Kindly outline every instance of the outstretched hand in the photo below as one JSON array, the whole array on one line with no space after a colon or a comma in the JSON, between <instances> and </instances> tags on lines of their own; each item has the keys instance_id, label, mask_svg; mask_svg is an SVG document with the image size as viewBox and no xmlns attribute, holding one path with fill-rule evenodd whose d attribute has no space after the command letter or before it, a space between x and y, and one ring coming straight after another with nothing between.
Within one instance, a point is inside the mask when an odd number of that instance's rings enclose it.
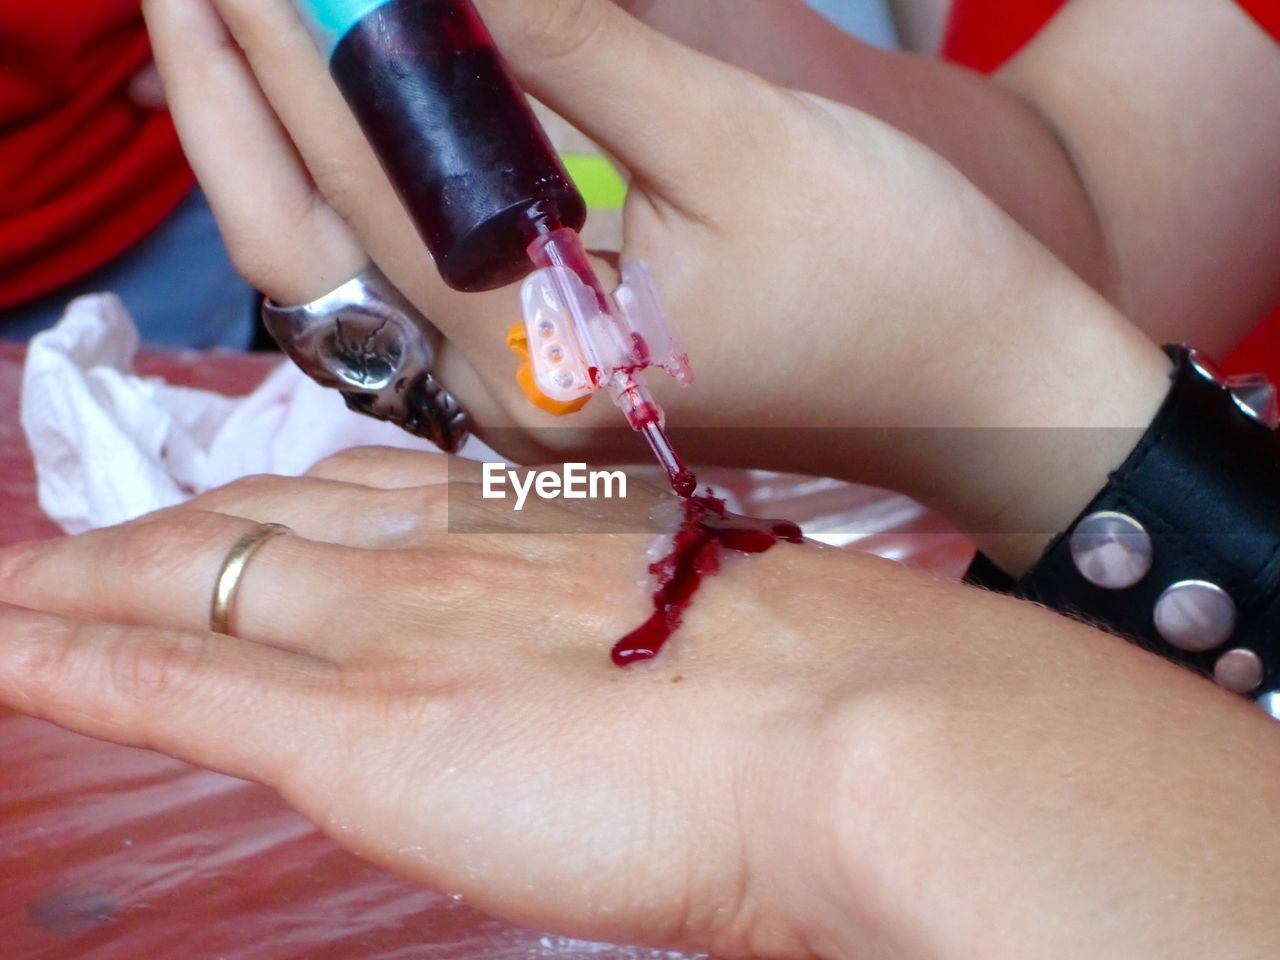
<instances>
[{"instance_id":1,"label":"outstretched hand","mask_svg":"<svg viewBox=\"0 0 1280 960\"><path fill-rule=\"evenodd\" d=\"M625 672L611 665L608 647L651 613L646 575L650 512L679 517L676 503L638 490L604 520L537 502L516 515L508 502L488 512L475 493L479 466L386 449L341 454L302 479L254 478L127 526L0 552L0 600L27 608L0 607L0 701L103 738L154 748L271 786L342 844L365 857L508 918L583 936L744 953L804 956L797 912L781 891L810 881L783 864L787 845L817 845L807 820L784 815L821 777L822 706L841 694L829 668L835 641L803 639L798 618L815 589L771 590L812 548L790 547L736 566L704 589L673 646L658 664ZM252 555L233 609L230 637L208 633L210 589L220 562L244 532L267 520L291 526L295 535L273 538ZM446 533L467 516L488 533ZM768 635L745 630L752 620L778 623ZM528 528L577 531L539 535Z\"/></svg>"}]
</instances>

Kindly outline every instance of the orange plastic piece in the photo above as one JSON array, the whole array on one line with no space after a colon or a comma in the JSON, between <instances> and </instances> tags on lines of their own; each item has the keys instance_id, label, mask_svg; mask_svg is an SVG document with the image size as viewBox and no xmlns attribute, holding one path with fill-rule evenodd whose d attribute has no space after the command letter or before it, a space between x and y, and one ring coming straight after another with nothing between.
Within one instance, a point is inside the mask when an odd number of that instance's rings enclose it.
<instances>
[{"instance_id":1,"label":"orange plastic piece","mask_svg":"<svg viewBox=\"0 0 1280 960\"><path fill-rule=\"evenodd\" d=\"M544 395L536 384L530 359L526 331L523 324L517 323L510 328L507 338L507 346L521 358L521 364L517 373L517 382L529 400L537 407L555 416L567 416L577 412L584 408L591 398L589 395L571 402L558 401Z\"/></svg>"}]
</instances>

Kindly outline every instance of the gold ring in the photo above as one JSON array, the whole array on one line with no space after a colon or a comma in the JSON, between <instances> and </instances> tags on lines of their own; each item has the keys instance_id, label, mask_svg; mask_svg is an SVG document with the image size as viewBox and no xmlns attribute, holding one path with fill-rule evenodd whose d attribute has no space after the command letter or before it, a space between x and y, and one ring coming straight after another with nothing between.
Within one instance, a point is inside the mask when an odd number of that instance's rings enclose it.
<instances>
[{"instance_id":1,"label":"gold ring","mask_svg":"<svg viewBox=\"0 0 1280 960\"><path fill-rule=\"evenodd\" d=\"M246 567L253 554L267 541L277 536L291 534L293 530L281 524L270 523L259 525L240 538L229 552L221 567L214 590L210 615L210 630L219 634L229 634L231 610L237 589Z\"/></svg>"}]
</instances>

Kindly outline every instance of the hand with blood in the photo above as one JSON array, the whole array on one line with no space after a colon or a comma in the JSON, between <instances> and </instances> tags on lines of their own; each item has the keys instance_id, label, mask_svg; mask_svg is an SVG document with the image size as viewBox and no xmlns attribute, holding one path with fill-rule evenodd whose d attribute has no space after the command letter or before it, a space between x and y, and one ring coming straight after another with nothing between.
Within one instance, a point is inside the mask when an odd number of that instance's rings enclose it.
<instances>
[{"instance_id":1,"label":"hand with blood","mask_svg":"<svg viewBox=\"0 0 1280 960\"><path fill-rule=\"evenodd\" d=\"M654 588L646 555L686 535L686 502L637 488L603 519L534 500L520 512L480 500L480 465L388 450L342 454L301 479L255 478L121 528L0 551L0 606L0 624L0 703L41 715L91 734L149 746L271 785L339 842L374 861L511 919L580 936L671 943L744 954L750 941L794 953L799 932L769 896L739 893L736 880L758 852L743 848L742 834L779 799L761 793L746 809L734 797L758 760L726 755L721 738L778 742L779 758L807 749L810 696L824 697L822 669L773 698L778 708L808 715L778 724L758 712L758 697L744 695L738 708L719 703L729 677L713 664L743 656L740 630L751 610L796 616L803 591L753 596L751 566L767 563L775 577L813 548L789 544L763 557L749 540L754 523L713 510L724 544L718 575L684 597L683 621L660 662L623 670L610 661L611 645L649 618ZM253 553L235 601L229 637L208 634L210 593L222 558L254 523L271 521L293 528ZM741 665L743 689L770 682L770 671ZM448 533L449 525L487 532Z\"/></svg>"},{"instance_id":2,"label":"hand with blood","mask_svg":"<svg viewBox=\"0 0 1280 960\"><path fill-rule=\"evenodd\" d=\"M112 741L151 748L269 785L339 842L369 860L512 921L560 934L741 957L1152 957L1200 960L1205 942L1221 957L1261 957L1280 934L1276 911L1280 742L1261 711L1160 660L1050 612L845 552L798 544L790 524L732 518L717 501L642 494L587 510L543 503L522 510L478 498L479 467L416 454L372 449L340 455L301 479L255 478L117 529L0 550L0 704ZM223 558L248 531L272 521L295 531L266 540L247 563L226 636L208 633L209 601ZM629 635L627 661L623 670L610 661L610 645Z\"/></svg>"}]
</instances>

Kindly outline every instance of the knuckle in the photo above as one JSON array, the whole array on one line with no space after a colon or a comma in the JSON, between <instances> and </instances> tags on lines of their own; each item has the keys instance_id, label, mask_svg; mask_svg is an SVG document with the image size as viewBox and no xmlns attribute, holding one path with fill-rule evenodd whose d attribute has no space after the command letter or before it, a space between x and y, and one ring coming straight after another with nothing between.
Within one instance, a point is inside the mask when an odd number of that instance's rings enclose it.
<instances>
[{"instance_id":1,"label":"knuckle","mask_svg":"<svg viewBox=\"0 0 1280 960\"><path fill-rule=\"evenodd\" d=\"M468 593L469 589L464 582L472 579L465 563L451 552L446 558L440 550L420 549L411 551L390 551L378 553L369 573L374 582L413 585L411 590L394 592L404 605L403 615L408 621L429 623L433 613L450 606Z\"/></svg>"},{"instance_id":2,"label":"knuckle","mask_svg":"<svg viewBox=\"0 0 1280 960\"><path fill-rule=\"evenodd\" d=\"M305 474L308 477L321 479L336 475L342 475L374 465L385 451L382 447L357 447L342 451L324 458L311 467Z\"/></svg>"},{"instance_id":3,"label":"knuckle","mask_svg":"<svg viewBox=\"0 0 1280 960\"><path fill-rule=\"evenodd\" d=\"M119 563L123 570L146 570L160 575L180 569L188 559L225 531L225 525L216 515L199 511L182 511L158 516L150 520L123 528L122 541L119 547Z\"/></svg>"},{"instance_id":4,"label":"knuckle","mask_svg":"<svg viewBox=\"0 0 1280 960\"><path fill-rule=\"evenodd\" d=\"M230 484L202 495L191 502L188 506L200 510L223 513L232 512L237 508L241 509L257 501L278 493L289 484L288 478L266 475L255 475L238 479Z\"/></svg>"},{"instance_id":5,"label":"knuckle","mask_svg":"<svg viewBox=\"0 0 1280 960\"><path fill-rule=\"evenodd\" d=\"M415 583L426 583L429 587L422 595L429 606L435 609L446 608L472 610L492 609L495 589L503 586L512 574L510 559L468 549L446 548L414 553L408 570Z\"/></svg>"},{"instance_id":6,"label":"knuckle","mask_svg":"<svg viewBox=\"0 0 1280 960\"><path fill-rule=\"evenodd\" d=\"M449 518L451 493L451 484L438 484L413 488L398 492L397 498L404 497L405 507L414 515L432 527L438 527L446 524Z\"/></svg>"},{"instance_id":7,"label":"knuckle","mask_svg":"<svg viewBox=\"0 0 1280 960\"><path fill-rule=\"evenodd\" d=\"M72 669L71 651L75 646L77 633L81 628L77 623L46 619L25 624L16 641L6 655L5 670L24 687L34 690L56 689L61 681L66 680Z\"/></svg>"},{"instance_id":8,"label":"knuckle","mask_svg":"<svg viewBox=\"0 0 1280 960\"><path fill-rule=\"evenodd\" d=\"M0 583L8 587L16 586L30 575L45 554L44 543L34 542L7 547L0 552Z\"/></svg>"},{"instance_id":9,"label":"knuckle","mask_svg":"<svg viewBox=\"0 0 1280 960\"><path fill-rule=\"evenodd\" d=\"M600 0L553 0L541 3L521 5L522 40L543 57L551 59L571 59L581 51L592 46L609 23L608 16L610 12Z\"/></svg>"},{"instance_id":10,"label":"knuckle","mask_svg":"<svg viewBox=\"0 0 1280 960\"><path fill-rule=\"evenodd\" d=\"M109 669L112 685L120 696L134 701L154 701L162 699L177 691L190 689L192 677L199 668L201 641L194 637L178 635L174 636L147 636L130 640L121 638L110 646L111 652Z\"/></svg>"}]
</instances>

